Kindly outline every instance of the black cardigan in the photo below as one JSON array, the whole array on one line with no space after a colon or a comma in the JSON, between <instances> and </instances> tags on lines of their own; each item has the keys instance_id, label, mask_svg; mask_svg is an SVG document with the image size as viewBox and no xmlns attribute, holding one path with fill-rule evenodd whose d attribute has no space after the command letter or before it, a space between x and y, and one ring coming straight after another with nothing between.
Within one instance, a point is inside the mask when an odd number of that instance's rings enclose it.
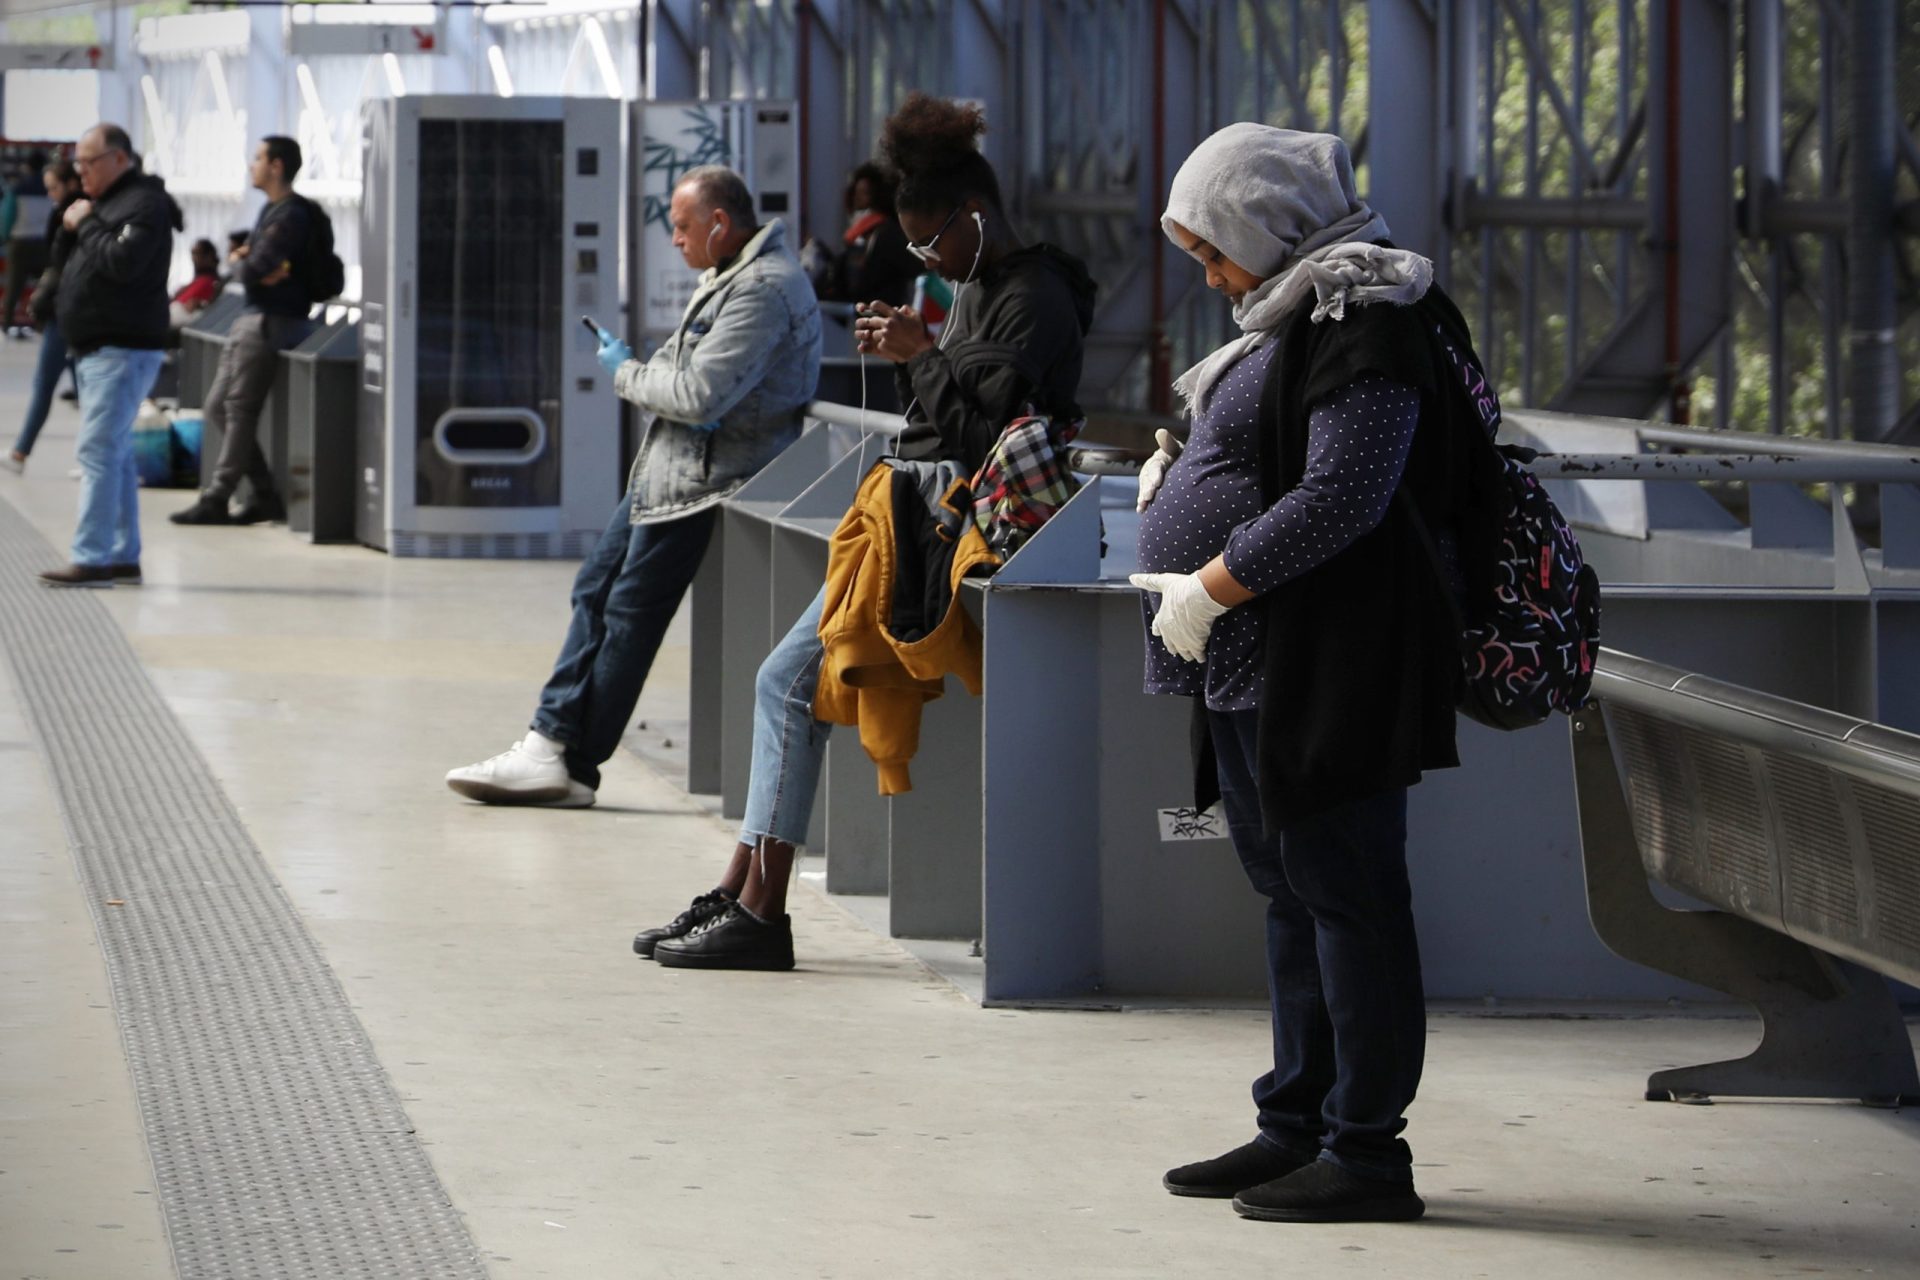
<instances>
[{"instance_id":1,"label":"black cardigan","mask_svg":"<svg viewBox=\"0 0 1920 1280\"><path fill-rule=\"evenodd\" d=\"M1417 783L1424 770L1457 766L1454 710L1462 684L1460 642L1435 564L1416 536L1402 501L1396 500L1381 524L1327 561L1248 605L1265 611L1264 690L1259 712L1257 769L1264 820L1270 832L1373 793ZM1497 531L1498 461L1436 338L1440 333L1471 356L1466 321L1438 286L1408 307L1382 303L1349 309L1345 320L1314 323L1305 304L1282 322L1273 339L1280 348L1261 395L1259 457L1263 503L1270 505L1301 482L1305 472L1310 408L1325 396L1370 373L1417 389L1421 411L1401 485L1430 529L1454 531L1469 600L1486 598ZM1203 699L1195 699L1196 800L1203 809L1219 797Z\"/></svg>"}]
</instances>

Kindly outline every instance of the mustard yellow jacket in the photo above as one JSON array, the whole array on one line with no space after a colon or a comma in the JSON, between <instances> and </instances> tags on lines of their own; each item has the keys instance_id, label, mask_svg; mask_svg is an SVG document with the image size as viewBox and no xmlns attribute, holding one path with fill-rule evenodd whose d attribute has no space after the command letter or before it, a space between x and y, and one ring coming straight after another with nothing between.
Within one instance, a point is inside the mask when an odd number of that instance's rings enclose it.
<instances>
[{"instance_id":1,"label":"mustard yellow jacket","mask_svg":"<svg viewBox=\"0 0 1920 1280\"><path fill-rule=\"evenodd\" d=\"M971 519L971 496L964 480L953 483L942 502L949 515L959 516L957 537L935 522L912 479L883 462L867 472L852 506L832 536L820 636L826 650L813 710L818 720L858 727L862 746L878 767L879 794L892 795L911 790L909 763L918 746L921 707L943 693L945 675L954 674L975 697L982 688L982 638L959 601L959 585L971 570L1000 564ZM923 564L909 567L904 579L897 559L903 541L922 550ZM922 583L942 582L945 591L925 591ZM897 528L896 520L917 522L912 530ZM940 617L928 616L943 604Z\"/></svg>"}]
</instances>

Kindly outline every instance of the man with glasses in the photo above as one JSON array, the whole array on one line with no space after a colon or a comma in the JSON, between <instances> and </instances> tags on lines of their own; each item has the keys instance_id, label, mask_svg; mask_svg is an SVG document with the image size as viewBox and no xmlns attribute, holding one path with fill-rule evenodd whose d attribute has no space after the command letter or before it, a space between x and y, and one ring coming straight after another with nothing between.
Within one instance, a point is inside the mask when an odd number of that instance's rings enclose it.
<instances>
[{"instance_id":1,"label":"man with glasses","mask_svg":"<svg viewBox=\"0 0 1920 1280\"><path fill-rule=\"evenodd\" d=\"M84 133L73 157L85 196L68 207L62 225L76 237L61 275L56 320L76 358L82 420L76 452L81 474L78 522L69 566L43 572L40 580L52 587L107 587L140 583L137 481L131 430L139 404L153 385L168 336L168 276L173 232L184 225L181 213L160 179L142 173L125 130L104 122Z\"/></svg>"}]
</instances>

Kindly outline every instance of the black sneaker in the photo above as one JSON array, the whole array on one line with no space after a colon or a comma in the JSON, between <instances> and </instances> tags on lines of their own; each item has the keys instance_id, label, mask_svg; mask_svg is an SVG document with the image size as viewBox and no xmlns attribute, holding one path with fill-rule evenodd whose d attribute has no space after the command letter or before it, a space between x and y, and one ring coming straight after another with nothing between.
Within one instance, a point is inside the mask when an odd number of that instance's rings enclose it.
<instances>
[{"instance_id":1,"label":"black sneaker","mask_svg":"<svg viewBox=\"0 0 1920 1280\"><path fill-rule=\"evenodd\" d=\"M179 525L227 525L235 522L229 510L228 497L203 492L192 505L169 516L170 522Z\"/></svg>"},{"instance_id":2,"label":"black sneaker","mask_svg":"<svg viewBox=\"0 0 1920 1280\"><path fill-rule=\"evenodd\" d=\"M1216 1158L1182 1166L1168 1171L1163 1178L1163 1187L1174 1195L1201 1198L1232 1198L1240 1192L1289 1175L1317 1158L1316 1147L1284 1148L1256 1139Z\"/></svg>"},{"instance_id":3,"label":"black sneaker","mask_svg":"<svg viewBox=\"0 0 1920 1280\"><path fill-rule=\"evenodd\" d=\"M44 571L39 574L39 579L43 585L58 588L111 588L114 584L114 574L108 566L86 566L71 564L63 568Z\"/></svg>"},{"instance_id":4,"label":"black sneaker","mask_svg":"<svg viewBox=\"0 0 1920 1280\"><path fill-rule=\"evenodd\" d=\"M254 494L232 517L232 523L240 525L252 525L260 523L279 523L285 521L287 513L284 503L278 495L269 493L264 495Z\"/></svg>"},{"instance_id":5,"label":"black sneaker","mask_svg":"<svg viewBox=\"0 0 1920 1280\"><path fill-rule=\"evenodd\" d=\"M666 925L638 932L633 939L633 951L641 957L653 958L658 942L684 937L700 925L724 913L736 900L718 888L694 898L689 906Z\"/></svg>"},{"instance_id":6,"label":"black sneaker","mask_svg":"<svg viewBox=\"0 0 1920 1280\"><path fill-rule=\"evenodd\" d=\"M1365 1178L1347 1171L1328 1160L1316 1160L1286 1176L1240 1192L1233 1199L1233 1209L1243 1217L1267 1221L1311 1223L1390 1222L1417 1220L1424 1214L1424 1203L1415 1192L1412 1180L1396 1181Z\"/></svg>"},{"instance_id":7,"label":"black sneaker","mask_svg":"<svg viewBox=\"0 0 1920 1280\"><path fill-rule=\"evenodd\" d=\"M730 904L723 913L701 924L682 938L664 940L656 944L653 958L663 966L710 969L787 970L794 967L790 916L783 915L776 921L762 921L736 904Z\"/></svg>"}]
</instances>

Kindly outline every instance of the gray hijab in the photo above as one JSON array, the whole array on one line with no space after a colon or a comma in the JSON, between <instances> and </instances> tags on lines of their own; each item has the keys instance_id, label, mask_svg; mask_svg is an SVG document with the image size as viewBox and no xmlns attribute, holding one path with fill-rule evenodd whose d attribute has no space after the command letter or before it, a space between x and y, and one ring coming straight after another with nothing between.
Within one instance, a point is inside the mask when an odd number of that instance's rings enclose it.
<instances>
[{"instance_id":1,"label":"gray hijab","mask_svg":"<svg viewBox=\"0 0 1920 1280\"><path fill-rule=\"evenodd\" d=\"M1423 297L1432 280L1432 263L1420 255L1374 244L1389 235L1386 221L1357 196L1347 147L1337 137L1240 122L1214 133L1196 148L1174 177L1162 226L1170 239L1176 222L1266 282L1234 304L1234 318L1243 333L1176 380L1175 389L1193 411L1203 408L1209 390L1239 358L1259 345L1310 292L1316 298L1312 321L1343 320L1348 307L1385 301L1405 305Z\"/></svg>"}]
</instances>

